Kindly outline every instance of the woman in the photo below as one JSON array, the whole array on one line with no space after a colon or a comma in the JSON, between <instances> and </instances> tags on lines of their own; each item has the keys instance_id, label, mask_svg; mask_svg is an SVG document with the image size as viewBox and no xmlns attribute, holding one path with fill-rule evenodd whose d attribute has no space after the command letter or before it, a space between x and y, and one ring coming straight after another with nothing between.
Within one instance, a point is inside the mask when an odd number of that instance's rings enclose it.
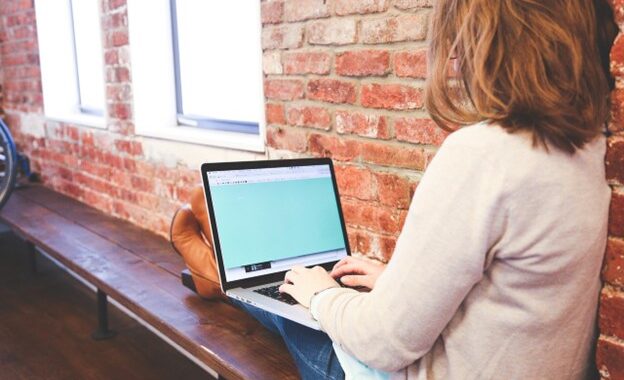
<instances>
[{"instance_id":1,"label":"woman","mask_svg":"<svg viewBox=\"0 0 624 380\"><path fill-rule=\"evenodd\" d=\"M284 338L304 378L381 377L395 376L412 379L581 379L588 375L600 283L599 275L606 239L610 191L606 183L603 162L606 145L602 130L607 118L609 89L608 54L616 30L608 7L603 1L567 0L436 0L430 36L430 72L426 93L426 106L439 125L467 125L446 139L418 186L392 259L386 267L351 258L339 262L330 274L321 269L297 267L288 272L281 290L309 308L325 332L317 332L246 305L240 305ZM369 287L370 293L340 287L337 278L347 285Z\"/></svg>"}]
</instances>

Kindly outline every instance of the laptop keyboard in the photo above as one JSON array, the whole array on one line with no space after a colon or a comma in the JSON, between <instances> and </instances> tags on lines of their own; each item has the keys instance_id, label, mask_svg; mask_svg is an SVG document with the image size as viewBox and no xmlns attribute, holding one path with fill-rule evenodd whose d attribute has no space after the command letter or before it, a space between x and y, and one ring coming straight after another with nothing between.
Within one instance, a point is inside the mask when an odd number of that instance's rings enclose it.
<instances>
[{"instance_id":1,"label":"laptop keyboard","mask_svg":"<svg viewBox=\"0 0 624 380\"><path fill-rule=\"evenodd\" d=\"M253 290L258 293L277 300L291 305L297 304L297 301L289 295L285 293L279 293L279 285L274 285L276 286L271 286Z\"/></svg>"}]
</instances>

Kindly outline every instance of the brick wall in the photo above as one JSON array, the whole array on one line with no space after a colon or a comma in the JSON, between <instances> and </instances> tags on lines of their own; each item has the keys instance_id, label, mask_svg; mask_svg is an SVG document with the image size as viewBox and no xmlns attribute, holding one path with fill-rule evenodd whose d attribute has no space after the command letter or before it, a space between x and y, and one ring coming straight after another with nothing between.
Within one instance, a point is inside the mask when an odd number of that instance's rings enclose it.
<instances>
[{"instance_id":1,"label":"brick wall","mask_svg":"<svg viewBox=\"0 0 624 380\"><path fill-rule=\"evenodd\" d=\"M160 165L145 158L141 139L135 135L132 119L132 89L130 73L127 8L124 0L105 0L101 2L105 69L107 121L106 130L44 120L43 104L33 0L2 0L0 4L0 38L2 70L4 77L4 107L6 118L20 149L30 157L34 170L40 172L46 185L118 217L132 221L148 229L165 235L174 209L187 197L189 186L198 183L197 171L188 167Z\"/></svg>"},{"instance_id":2,"label":"brick wall","mask_svg":"<svg viewBox=\"0 0 624 380\"><path fill-rule=\"evenodd\" d=\"M446 135L430 121L422 107L422 91L426 74L425 53L428 15L433 0L262 0L262 11L266 108L268 157L329 156L335 159L351 245L355 252L385 260L391 255L412 195L422 173ZM132 114L132 84L128 40L128 20L125 0L102 0L107 111L107 128L103 130L44 120L33 0L1 0L0 5L0 74L4 91L3 105L7 120L22 150L30 156L35 169L41 173L46 185L118 217L127 219L164 236L175 208L188 199L189 188L199 182L197 168L179 161L172 163L149 154L149 139L135 135ZM610 140L607 166L609 180L614 188L608 253L606 258L600 316L601 335L598 346L598 365L605 379L624 378L624 206L624 119L624 94L619 89L615 94L613 130L618 132ZM620 37L613 54L613 69L620 83L624 78L624 37ZM242 154L199 147L216 159L240 159ZM615 3L620 25L624 25L624 0ZM172 142L172 150L189 151L192 145Z\"/></svg>"},{"instance_id":3,"label":"brick wall","mask_svg":"<svg viewBox=\"0 0 624 380\"><path fill-rule=\"evenodd\" d=\"M624 35L620 34L616 40L613 48L611 57L612 61L611 66L612 72L616 78L616 89L613 95L613 119L610 126L613 135L609 140L606 160L607 178L613 189L610 214L609 237L603 272L603 278L605 285L602 292L599 315L600 335L597 348L597 365L603 379L624 379L624 132L624 93L622 89L624 82ZM620 30L624 30L624 1L620 0L612 1Z\"/></svg>"},{"instance_id":4,"label":"brick wall","mask_svg":"<svg viewBox=\"0 0 624 380\"><path fill-rule=\"evenodd\" d=\"M382 0L356 1L289 0L263 2L262 7L265 90L267 100L268 144L273 150L285 150L313 156L329 156L335 160L352 250L387 261L391 255L413 193L422 172L446 134L434 125L423 110L423 85L426 74L425 41L431 1Z\"/></svg>"}]
</instances>

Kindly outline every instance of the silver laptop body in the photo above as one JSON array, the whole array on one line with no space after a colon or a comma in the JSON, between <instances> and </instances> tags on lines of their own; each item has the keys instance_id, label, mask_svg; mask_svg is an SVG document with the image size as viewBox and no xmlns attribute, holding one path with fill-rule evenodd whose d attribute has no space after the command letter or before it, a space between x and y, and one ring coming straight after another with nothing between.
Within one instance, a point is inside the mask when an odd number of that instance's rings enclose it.
<instances>
[{"instance_id":1,"label":"silver laptop body","mask_svg":"<svg viewBox=\"0 0 624 380\"><path fill-rule=\"evenodd\" d=\"M318 323L312 319L308 309L298 304L290 304L257 291L282 284L285 273L296 265L310 267L318 265L330 270L336 262L350 254L346 231L332 161L326 158L216 163L204 163L201 168L207 206L212 219L213 246L219 269L221 288L227 296L247 303L314 329L320 329Z\"/></svg>"}]
</instances>

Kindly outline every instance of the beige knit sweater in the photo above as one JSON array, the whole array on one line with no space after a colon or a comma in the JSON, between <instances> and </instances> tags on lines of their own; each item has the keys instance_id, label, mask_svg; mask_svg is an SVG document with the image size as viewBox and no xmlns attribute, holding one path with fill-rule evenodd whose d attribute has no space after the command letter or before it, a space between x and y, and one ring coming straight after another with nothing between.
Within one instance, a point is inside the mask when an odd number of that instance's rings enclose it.
<instances>
[{"instance_id":1,"label":"beige knit sweater","mask_svg":"<svg viewBox=\"0 0 624 380\"><path fill-rule=\"evenodd\" d=\"M344 350L371 367L394 372L396 378L426 379L582 379L587 369L595 331L595 320L600 283L599 274L606 241L610 191L605 180L604 166L605 138L600 137L572 156L555 149L534 148L528 135L506 133L501 127L479 124L455 132L445 141L418 186L404 227L391 260L372 292L364 293L342 288L327 293L317 302L318 317L322 327Z\"/></svg>"}]
</instances>

